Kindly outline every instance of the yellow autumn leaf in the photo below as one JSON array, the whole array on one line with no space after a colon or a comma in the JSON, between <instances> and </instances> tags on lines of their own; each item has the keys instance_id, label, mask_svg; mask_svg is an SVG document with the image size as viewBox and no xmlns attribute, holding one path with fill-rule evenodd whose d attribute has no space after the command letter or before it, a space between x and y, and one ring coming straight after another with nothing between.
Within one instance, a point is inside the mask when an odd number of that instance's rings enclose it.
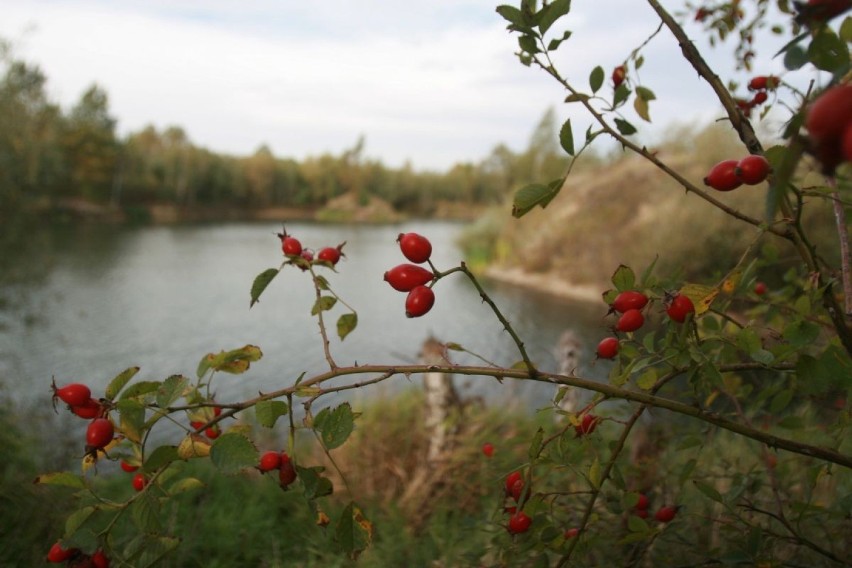
<instances>
[{"instance_id":1,"label":"yellow autumn leaf","mask_svg":"<svg viewBox=\"0 0 852 568\"><path fill-rule=\"evenodd\" d=\"M720 290L719 287L699 284L685 283L679 292L689 298L694 304L696 317L706 313L709 309L712 303L718 295Z\"/></svg>"}]
</instances>

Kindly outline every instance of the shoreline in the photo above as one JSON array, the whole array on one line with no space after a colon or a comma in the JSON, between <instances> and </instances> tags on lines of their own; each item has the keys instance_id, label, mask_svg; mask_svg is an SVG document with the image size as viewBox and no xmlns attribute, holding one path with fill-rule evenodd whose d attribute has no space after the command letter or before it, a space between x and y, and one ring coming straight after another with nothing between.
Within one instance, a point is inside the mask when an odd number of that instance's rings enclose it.
<instances>
[{"instance_id":1,"label":"shoreline","mask_svg":"<svg viewBox=\"0 0 852 568\"><path fill-rule=\"evenodd\" d=\"M573 284L562 279L554 273L531 273L518 268L510 268L500 265L487 267L482 274L486 277L504 283L527 288L560 297L590 302L601 302L602 294L605 288L601 288L591 285Z\"/></svg>"}]
</instances>

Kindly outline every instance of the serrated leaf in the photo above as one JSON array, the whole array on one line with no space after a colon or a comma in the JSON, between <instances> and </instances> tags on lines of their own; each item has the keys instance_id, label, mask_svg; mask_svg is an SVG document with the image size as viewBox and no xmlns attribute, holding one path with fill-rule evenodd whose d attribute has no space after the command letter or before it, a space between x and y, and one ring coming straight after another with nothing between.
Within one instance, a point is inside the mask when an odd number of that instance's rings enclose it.
<instances>
[{"instance_id":1,"label":"serrated leaf","mask_svg":"<svg viewBox=\"0 0 852 568\"><path fill-rule=\"evenodd\" d=\"M629 136L636 133L638 131L632 124L625 120L620 118L615 118L614 121L618 130L621 134L625 136Z\"/></svg>"},{"instance_id":2,"label":"serrated leaf","mask_svg":"<svg viewBox=\"0 0 852 568\"><path fill-rule=\"evenodd\" d=\"M139 568L149 568L158 564L160 560L177 548L180 544L180 539L171 537L146 535L141 548L140 547L141 554L137 562L133 564Z\"/></svg>"},{"instance_id":3,"label":"serrated leaf","mask_svg":"<svg viewBox=\"0 0 852 568\"><path fill-rule=\"evenodd\" d=\"M322 296L317 299L313 306L311 310L311 315L317 315L321 311L327 311L333 308L337 301L336 297L330 296Z\"/></svg>"},{"instance_id":4,"label":"serrated leaf","mask_svg":"<svg viewBox=\"0 0 852 568\"><path fill-rule=\"evenodd\" d=\"M812 344L819 337L820 329L816 324L803 320L799 320L793 322L785 328L782 334L785 340L793 347L801 347Z\"/></svg>"},{"instance_id":5,"label":"serrated leaf","mask_svg":"<svg viewBox=\"0 0 852 568\"><path fill-rule=\"evenodd\" d=\"M108 385L105 391L105 398L112 401L130 380L139 372L140 368L138 367L131 367L119 373L115 378L114 377Z\"/></svg>"},{"instance_id":6,"label":"serrated leaf","mask_svg":"<svg viewBox=\"0 0 852 568\"><path fill-rule=\"evenodd\" d=\"M168 445L158 447L145 458L142 468L145 473L152 473L181 458L177 447Z\"/></svg>"},{"instance_id":7,"label":"serrated leaf","mask_svg":"<svg viewBox=\"0 0 852 568\"><path fill-rule=\"evenodd\" d=\"M151 492L146 492L134 501L130 506L131 517L139 530L146 533L155 533L161 530L160 522L158 517L159 513L159 503L157 499L151 496Z\"/></svg>"},{"instance_id":8,"label":"serrated leaf","mask_svg":"<svg viewBox=\"0 0 852 568\"><path fill-rule=\"evenodd\" d=\"M320 435L321 440L327 449L333 449L338 447L346 441L354 429L354 423L355 415L352 411L349 403L344 403L332 409L326 408L319 412L314 418L313 427Z\"/></svg>"},{"instance_id":9,"label":"serrated leaf","mask_svg":"<svg viewBox=\"0 0 852 568\"><path fill-rule=\"evenodd\" d=\"M79 528L84 525L89 518L98 510L93 506L88 506L77 510L70 514L66 520L65 527L64 539L68 539L72 538Z\"/></svg>"},{"instance_id":10,"label":"serrated leaf","mask_svg":"<svg viewBox=\"0 0 852 568\"><path fill-rule=\"evenodd\" d=\"M510 23L518 25L524 25L524 20L522 12L514 6L508 5L500 5L495 8L497 13Z\"/></svg>"},{"instance_id":11,"label":"serrated leaf","mask_svg":"<svg viewBox=\"0 0 852 568\"><path fill-rule=\"evenodd\" d=\"M34 481L34 483L44 485L53 485L69 487L76 489L84 489L85 485L82 477L68 472L53 472L55 473L40 474Z\"/></svg>"},{"instance_id":12,"label":"serrated leaf","mask_svg":"<svg viewBox=\"0 0 852 568\"><path fill-rule=\"evenodd\" d=\"M344 340L357 326L358 321L357 314L353 312L341 315L337 322L337 332L340 339Z\"/></svg>"},{"instance_id":13,"label":"serrated leaf","mask_svg":"<svg viewBox=\"0 0 852 568\"><path fill-rule=\"evenodd\" d=\"M275 424L278 418L289 413L289 408L287 403L283 401L273 400L268 401L260 401L255 407L256 417L260 425L271 429Z\"/></svg>"},{"instance_id":14,"label":"serrated leaf","mask_svg":"<svg viewBox=\"0 0 852 568\"><path fill-rule=\"evenodd\" d=\"M333 494L333 484L329 479L320 475L324 469L320 466L316 466L309 468L304 468L296 465L297 476L301 481L304 488L304 494L307 499L314 499Z\"/></svg>"},{"instance_id":15,"label":"serrated leaf","mask_svg":"<svg viewBox=\"0 0 852 568\"><path fill-rule=\"evenodd\" d=\"M211 462L225 475L234 475L245 469L255 466L258 460L258 451L251 441L243 435L238 433L229 432L222 435L213 442L210 453Z\"/></svg>"},{"instance_id":16,"label":"serrated leaf","mask_svg":"<svg viewBox=\"0 0 852 568\"><path fill-rule=\"evenodd\" d=\"M269 268L258 275L254 280L251 287L251 294L250 309L256 303L258 302L261 295L265 290L273 279L277 276L280 271L280 268Z\"/></svg>"},{"instance_id":17,"label":"serrated leaf","mask_svg":"<svg viewBox=\"0 0 852 568\"><path fill-rule=\"evenodd\" d=\"M536 206L545 208L559 192L564 180L556 180L547 185L539 184L530 184L520 189L515 193L512 210L512 215L517 218L522 217Z\"/></svg>"},{"instance_id":18,"label":"serrated leaf","mask_svg":"<svg viewBox=\"0 0 852 568\"><path fill-rule=\"evenodd\" d=\"M639 117L648 122L651 122L649 111L649 106L648 101L638 96L634 98L634 109Z\"/></svg>"},{"instance_id":19,"label":"serrated leaf","mask_svg":"<svg viewBox=\"0 0 852 568\"><path fill-rule=\"evenodd\" d=\"M177 454L180 459L186 460L196 458L206 457L210 455L211 445L207 439L197 434L189 434L182 440L177 449Z\"/></svg>"},{"instance_id":20,"label":"serrated leaf","mask_svg":"<svg viewBox=\"0 0 852 568\"><path fill-rule=\"evenodd\" d=\"M343 511L335 529L335 537L342 549L351 559L355 559L369 546L372 541L373 529L372 523L365 517L360 509L354 502L350 502Z\"/></svg>"},{"instance_id":21,"label":"serrated leaf","mask_svg":"<svg viewBox=\"0 0 852 568\"><path fill-rule=\"evenodd\" d=\"M145 416L145 406L139 401L135 399L123 399L116 404L120 417L119 428L126 438L136 443L141 443L144 432Z\"/></svg>"},{"instance_id":22,"label":"serrated leaf","mask_svg":"<svg viewBox=\"0 0 852 568\"><path fill-rule=\"evenodd\" d=\"M180 375L174 375L167 378L158 389L156 401L159 407L164 409L170 406L183 395L189 383L189 379Z\"/></svg>"},{"instance_id":23,"label":"serrated leaf","mask_svg":"<svg viewBox=\"0 0 852 568\"><path fill-rule=\"evenodd\" d=\"M539 28L542 37L558 19L567 14L570 10L571 0L555 0L540 11Z\"/></svg>"},{"instance_id":24,"label":"serrated leaf","mask_svg":"<svg viewBox=\"0 0 852 568\"><path fill-rule=\"evenodd\" d=\"M621 264L616 270L611 277L611 281L618 292L633 290L636 284L635 274L631 267Z\"/></svg>"},{"instance_id":25,"label":"serrated leaf","mask_svg":"<svg viewBox=\"0 0 852 568\"><path fill-rule=\"evenodd\" d=\"M810 60L818 69L833 73L848 68L849 64L849 53L847 45L836 34L829 26L822 26L819 32L814 38L808 48L807 53Z\"/></svg>"},{"instance_id":26,"label":"serrated leaf","mask_svg":"<svg viewBox=\"0 0 852 568\"><path fill-rule=\"evenodd\" d=\"M695 487L710 499L719 503L723 503L723 497L715 488L704 482L696 479L693 483Z\"/></svg>"},{"instance_id":27,"label":"serrated leaf","mask_svg":"<svg viewBox=\"0 0 852 568\"><path fill-rule=\"evenodd\" d=\"M567 119L560 129L559 137L560 145L569 155L573 156L575 153L574 142L570 119Z\"/></svg>"},{"instance_id":28,"label":"serrated leaf","mask_svg":"<svg viewBox=\"0 0 852 568\"><path fill-rule=\"evenodd\" d=\"M593 93L597 93L597 92L602 86L605 79L605 72L601 66L597 66L591 71L589 79L590 87Z\"/></svg>"},{"instance_id":29,"label":"serrated leaf","mask_svg":"<svg viewBox=\"0 0 852 568\"><path fill-rule=\"evenodd\" d=\"M145 399L149 395L151 395L158 390L162 383L159 381L142 381L132 385L123 391L120 398L122 400L127 400L135 398Z\"/></svg>"}]
</instances>

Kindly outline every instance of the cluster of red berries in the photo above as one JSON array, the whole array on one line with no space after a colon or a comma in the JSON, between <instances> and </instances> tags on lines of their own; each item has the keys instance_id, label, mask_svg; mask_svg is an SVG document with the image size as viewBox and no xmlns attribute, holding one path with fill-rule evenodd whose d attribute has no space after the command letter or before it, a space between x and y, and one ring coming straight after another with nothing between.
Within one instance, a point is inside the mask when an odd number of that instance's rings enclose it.
<instances>
[{"instance_id":1,"label":"cluster of red berries","mask_svg":"<svg viewBox=\"0 0 852 568\"><path fill-rule=\"evenodd\" d=\"M204 429L204 435L211 440L218 438L221 434L221 430L217 423ZM191 420L190 425L194 430L198 431L202 429L209 421L201 419L203 420ZM216 406L212 407L212 417L216 417L220 416L222 411L220 407Z\"/></svg>"},{"instance_id":2,"label":"cluster of red berries","mask_svg":"<svg viewBox=\"0 0 852 568\"><path fill-rule=\"evenodd\" d=\"M85 450L87 454L94 455L108 445L113 439L115 435L114 425L105 415L105 409L100 402L92 398L90 387L80 383L72 383L58 388L52 383L54 403L57 398L65 402L74 414L86 419L93 418L87 428Z\"/></svg>"},{"instance_id":3,"label":"cluster of red berries","mask_svg":"<svg viewBox=\"0 0 852 568\"><path fill-rule=\"evenodd\" d=\"M313 250L308 248L304 248L299 240L292 236L287 234L286 229L281 233L276 233L281 241L282 251L284 255L298 264L303 271L307 270L307 266L315 262L329 264L332 268L340 261L341 257L345 256L342 251L343 247L346 243L342 243L336 247L326 247L322 248L315 254Z\"/></svg>"},{"instance_id":4,"label":"cluster of red berries","mask_svg":"<svg viewBox=\"0 0 852 568\"><path fill-rule=\"evenodd\" d=\"M403 254L412 264L401 264L384 273L384 278L396 291L407 292L405 307L406 316L410 318L419 317L430 311L434 304L435 298L434 292L428 284L433 282L435 278L435 273L419 265L429 261L432 251L432 245L428 239L416 233L411 232L398 235L397 241Z\"/></svg>"},{"instance_id":5,"label":"cluster of red berries","mask_svg":"<svg viewBox=\"0 0 852 568\"><path fill-rule=\"evenodd\" d=\"M90 555L82 552L79 548L64 548L59 540L50 547L45 560L50 563L66 563L68 566L76 568L109 568L110 562L103 550L99 549Z\"/></svg>"},{"instance_id":6,"label":"cluster of red berries","mask_svg":"<svg viewBox=\"0 0 852 568\"><path fill-rule=\"evenodd\" d=\"M852 162L852 84L844 84L829 88L813 101L809 107L805 121L805 126L808 131L810 140L810 151L821 163L825 174L832 175L836 167L845 161Z\"/></svg>"},{"instance_id":7,"label":"cluster of red berries","mask_svg":"<svg viewBox=\"0 0 852 568\"><path fill-rule=\"evenodd\" d=\"M296 480L297 474L293 463L289 456L286 452L268 451L261 455L257 468L260 472L265 473L277 470L279 478L279 485L285 490Z\"/></svg>"},{"instance_id":8,"label":"cluster of red berries","mask_svg":"<svg viewBox=\"0 0 852 568\"><path fill-rule=\"evenodd\" d=\"M768 92L777 88L780 83L780 79L773 76L755 76L748 82L748 90L755 93L751 99L735 99L736 104L746 117L750 117L752 109L766 102L769 96Z\"/></svg>"},{"instance_id":9,"label":"cluster of red berries","mask_svg":"<svg viewBox=\"0 0 852 568\"><path fill-rule=\"evenodd\" d=\"M516 506L508 506L503 509L510 516L506 527L509 533L514 535L528 531L532 523L532 518L522 511L519 511ZM505 478L504 487L506 498L511 497L516 503L520 502L524 490L525 484L521 471L514 471Z\"/></svg>"},{"instance_id":10,"label":"cluster of red berries","mask_svg":"<svg viewBox=\"0 0 852 568\"><path fill-rule=\"evenodd\" d=\"M738 160L731 159L722 161L713 166L704 179L704 184L716 190L725 192L734 190L744 184L751 185L756 185L764 182L771 171L771 167L765 156L753 154Z\"/></svg>"},{"instance_id":11,"label":"cluster of red berries","mask_svg":"<svg viewBox=\"0 0 852 568\"><path fill-rule=\"evenodd\" d=\"M645 494L640 493L638 500L633 509L632 514L645 520L649 515L648 509L651 502ZM654 519L659 522L668 523L674 519L679 508L675 506L663 506L655 512Z\"/></svg>"},{"instance_id":12,"label":"cluster of red berries","mask_svg":"<svg viewBox=\"0 0 852 568\"><path fill-rule=\"evenodd\" d=\"M648 305L649 299L644 293L634 290L628 290L619 293L610 305L610 313L620 314L614 327L614 331L627 333L636 331L641 328L645 321L642 310ZM677 323L683 323L689 315L695 312L695 307L689 297L678 292L665 294L664 303L666 313L671 320ZM620 347L620 342L617 337L609 336L600 341L596 350L597 357L601 359L614 359L618 354Z\"/></svg>"}]
</instances>

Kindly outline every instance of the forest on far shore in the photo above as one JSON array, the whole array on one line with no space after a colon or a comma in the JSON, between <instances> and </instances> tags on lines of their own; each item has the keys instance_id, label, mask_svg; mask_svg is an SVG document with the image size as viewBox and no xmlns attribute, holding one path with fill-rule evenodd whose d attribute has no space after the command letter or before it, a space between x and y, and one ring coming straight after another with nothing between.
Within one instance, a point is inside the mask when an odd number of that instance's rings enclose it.
<instances>
[{"instance_id":1,"label":"forest on far shore","mask_svg":"<svg viewBox=\"0 0 852 568\"><path fill-rule=\"evenodd\" d=\"M409 165L394 169L364 155L365 139L363 135L339 155L325 154L301 160L276 156L264 143L250 156L224 155L196 145L184 129L176 125L160 129L150 126L121 138L116 131L117 118L111 114L108 93L96 84L89 87L71 109L63 109L47 95L48 78L39 66L16 58L11 45L0 38L0 142L0 218L28 210L46 211L65 208L72 204L122 211L143 222L146 209L158 204L182 208L235 208L245 210L274 207L315 209L346 193L363 205L377 197L398 212L418 216L435 215L438 204L485 205L501 202L512 189L534 180L557 178L564 174L569 159L558 146L558 119L550 108L534 128L525 151L517 152L500 143L479 163L458 163L445 172L416 171Z\"/></svg>"}]
</instances>

